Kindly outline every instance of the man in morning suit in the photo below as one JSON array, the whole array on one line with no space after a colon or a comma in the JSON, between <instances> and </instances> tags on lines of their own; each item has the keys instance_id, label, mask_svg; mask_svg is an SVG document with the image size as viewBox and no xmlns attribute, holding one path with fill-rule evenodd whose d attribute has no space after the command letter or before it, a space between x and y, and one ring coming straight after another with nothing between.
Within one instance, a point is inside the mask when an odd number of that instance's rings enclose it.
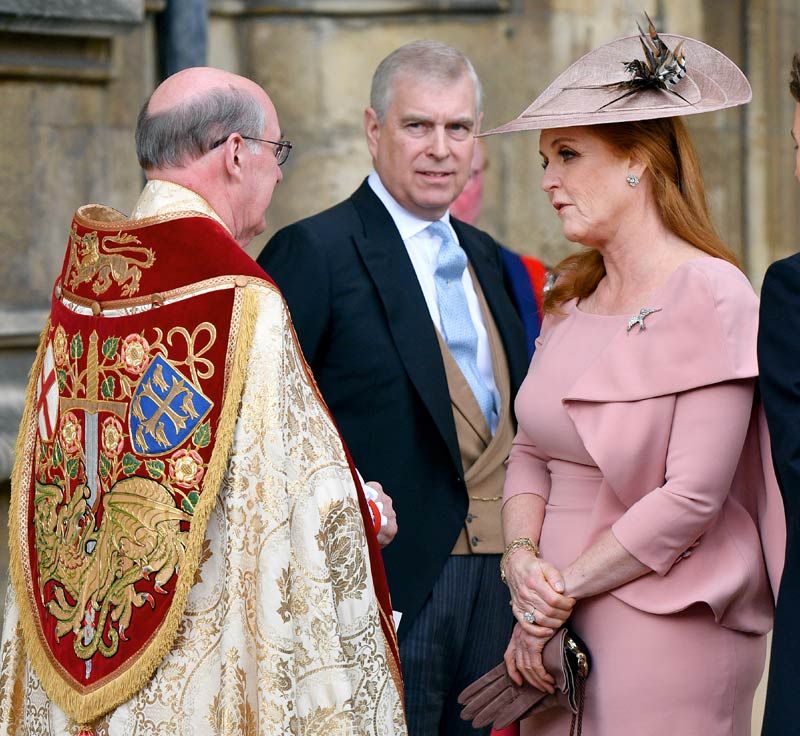
<instances>
[{"instance_id":1,"label":"man in morning suit","mask_svg":"<svg viewBox=\"0 0 800 736\"><path fill-rule=\"evenodd\" d=\"M762 288L758 343L759 383L770 434L773 462L783 497L787 521L787 543L785 563L776 611L762 736L772 736L794 732L800 715L800 700L797 696L797 687L800 682L800 639L797 635L797 622L800 611L800 509L798 502L800 487L800 364L798 349L800 324L800 252L771 264L766 273ZM800 183L800 52L791 60L790 91L796 103L791 133L795 147L795 177Z\"/></svg>"},{"instance_id":2,"label":"man in morning suit","mask_svg":"<svg viewBox=\"0 0 800 736\"><path fill-rule=\"evenodd\" d=\"M326 211L281 230L270 241L258 260L283 290L307 361L360 470L381 481L394 501L401 531L384 553L394 608L402 614L399 632L410 734L417 736L478 733L459 719L456 698L461 689L501 660L513 625L508 594L498 576L499 555L504 549L499 515L505 462L514 435L513 400L527 365L524 331L504 286L498 245L487 234L449 217L448 209L467 181L480 114L482 88L471 64L461 52L435 41L406 44L382 61L375 73L363 124L374 170L350 198Z\"/></svg>"}]
</instances>

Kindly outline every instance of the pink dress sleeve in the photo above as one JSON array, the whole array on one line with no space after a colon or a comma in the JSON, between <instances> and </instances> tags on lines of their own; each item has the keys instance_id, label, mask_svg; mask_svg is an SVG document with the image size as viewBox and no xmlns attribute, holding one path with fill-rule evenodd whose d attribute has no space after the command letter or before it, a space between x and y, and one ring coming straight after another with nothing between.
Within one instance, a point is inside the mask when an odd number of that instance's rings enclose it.
<instances>
[{"instance_id":1,"label":"pink dress sleeve","mask_svg":"<svg viewBox=\"0 0 800 736\"><path fill-rule=\"evenodd\" d=\"M550 477L547 467L548 457L538 449L522 430L518 428L507 463L507 469L503 495L503 505L514 496L522 494L532 494L540 496L547 502L550 490Z\"/></svg>"},{"instance_id":2,"label":"pink dress sleeve","mask_svg":"<svg viewBox=\"0 0 800 736\"><path fill-rule=\"evenodd\" d=\"M670 569L713 523L728 495L743 449L753 403L754 379L745 379L704 387L677 395L667 455L665 483L649 492L627 510L611 527L615 537L633 556L660 575L666 575Z\"/></svg>"},{"instance_id":3,"label":"pink dress sleeve","mask_svg":"<svg viewBox=\"0 0 800 736\"><path fill-rule=\"evenodd\" d=\"M503 505L513 496L523 494L532 494L540 496L547 502L550 489L550 478L547 468L548 457L540 451L519 426L506 465L507 469L503 494ZM544 336L550 326L551 318L546 315L540 334L535 341L535 350L542 348Z\"/></svg>"}]
</instances>

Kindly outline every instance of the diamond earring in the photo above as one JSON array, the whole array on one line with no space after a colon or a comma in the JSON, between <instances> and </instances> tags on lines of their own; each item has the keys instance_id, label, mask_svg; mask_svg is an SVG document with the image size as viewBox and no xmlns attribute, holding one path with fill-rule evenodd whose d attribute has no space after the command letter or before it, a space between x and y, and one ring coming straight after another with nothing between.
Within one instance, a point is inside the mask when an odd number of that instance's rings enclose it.
<instances>
[{"instance_id":1,"label":"diamond earring","mask_svg":"<svg viewBox=\"0 0 800 736\"><path fill-rule=\"evenodd\" d=\"M633 188L637 186L640 180L635 174L629 174L626 178L628 185Z\"/></svg>"}]
</instances>

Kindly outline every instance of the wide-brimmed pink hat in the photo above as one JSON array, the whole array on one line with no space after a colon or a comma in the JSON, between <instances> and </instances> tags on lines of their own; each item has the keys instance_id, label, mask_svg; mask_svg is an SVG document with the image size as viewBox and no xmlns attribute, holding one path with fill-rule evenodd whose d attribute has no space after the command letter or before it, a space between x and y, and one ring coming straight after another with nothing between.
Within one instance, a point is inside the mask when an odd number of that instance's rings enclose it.
<instances>
[{"instance_id":1,"label":"wide-brimmed pink hat","mask_svg":"<svg viewBox=\"0 0 800 736\"><path fill-rule=\"evenodd\" d=\"M638 35L620 38L587 53L556 78L516 119L480 134L484 136L521 130L534 130L642 120L695 114L723 109L747 103L753 97L750 84L740 69L723 53L695 39L671 34L657 34L651 22L649 28Z\"/></svg>"}]
</instances>

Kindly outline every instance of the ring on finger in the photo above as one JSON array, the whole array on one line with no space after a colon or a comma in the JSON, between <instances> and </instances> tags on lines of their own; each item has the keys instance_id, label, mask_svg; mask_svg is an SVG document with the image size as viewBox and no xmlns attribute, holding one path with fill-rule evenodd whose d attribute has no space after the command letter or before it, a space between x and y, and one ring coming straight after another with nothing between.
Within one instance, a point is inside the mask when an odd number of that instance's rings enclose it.
<instances>
[{"instance_id":1,"label":"ring on finger","mask_svg":"<svg viewBox=\"0 0 800 736\"><path fill-rule=\"evenodd\" d=\"M529 624L535 624L536 620L536 609L534 608L530 611L524 612L522 617L525 622Z\"/></svg>"}]
</instances>

